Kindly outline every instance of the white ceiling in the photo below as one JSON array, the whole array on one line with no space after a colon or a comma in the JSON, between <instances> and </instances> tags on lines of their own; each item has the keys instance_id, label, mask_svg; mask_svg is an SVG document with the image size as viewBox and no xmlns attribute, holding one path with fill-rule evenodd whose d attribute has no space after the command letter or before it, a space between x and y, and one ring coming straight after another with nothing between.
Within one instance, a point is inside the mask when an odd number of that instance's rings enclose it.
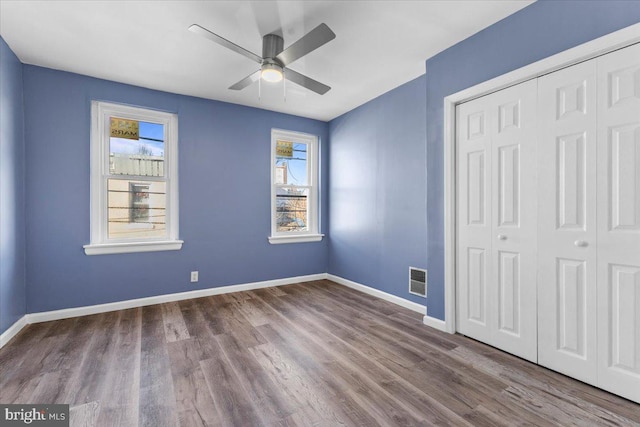
<instances>
[{"instance_id":1,"label":"white ceiling","mask_svg":"<svg viewBox=\"0 0 640 427\"><path fill-rule=\"evenodd\" d=\"M22 62L170 92L224 101L323 120L330 120L424 73L426 59L528 5L533 1L244 1L60 1L56 0L38 1L0 0L0 34ZM257 63L188 31L190 25L196 23L261 56L261 35L281 31L286 47L323 22L337 34L337 38L289 66L293 69L332 87L328 93L321 96L293 84L287 84L285 101L282 83L262 84L262 98L258 100L258 83L238 92L226 88L257 69Z\"/></svg>"}]
</instances>

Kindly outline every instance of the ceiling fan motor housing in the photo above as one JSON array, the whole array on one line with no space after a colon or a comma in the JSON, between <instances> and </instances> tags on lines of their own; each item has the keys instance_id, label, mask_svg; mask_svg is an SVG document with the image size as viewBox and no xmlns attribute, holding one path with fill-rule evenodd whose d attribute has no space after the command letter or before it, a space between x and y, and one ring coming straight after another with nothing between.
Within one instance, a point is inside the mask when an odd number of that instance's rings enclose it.
<instances>
[{"instance_id":1,"label":"ceiling fan motor housing","mask_svg":"<svg viewBox=\"0 0 640 427\"><path fill-rule=\"evenodd\" d=\"M284 44L283 38L278 35L274 34L268 34L263 37L263 42L262 57L266 60L271 60L281 66L283 66L275 58L278 54L282 52Z\"/></svg>"}]
</instances>

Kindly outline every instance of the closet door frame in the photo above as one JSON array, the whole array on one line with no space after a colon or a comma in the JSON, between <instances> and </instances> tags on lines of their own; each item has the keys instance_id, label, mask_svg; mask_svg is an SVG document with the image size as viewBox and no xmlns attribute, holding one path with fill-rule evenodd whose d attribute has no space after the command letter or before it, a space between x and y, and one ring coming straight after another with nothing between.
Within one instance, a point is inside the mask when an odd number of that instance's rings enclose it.
<instances>
[{"instance_id":1,"label":"closet door frame","mask_svg":"<svg viewBox=\"0 0 640 427\"><path fill-rule=\"evenodd\" d=\"M640 23L638 23L575 47L459 92L444 98L444 157L445 227L445 317L444 321L431 317L427 313L424 317L424 324L451 333L456 333L456 218L457 214L456 199L456 154L455 150L456 128L456 105L468 101L578 63L587 60L591 59L636 43L640 43Z\"/></svg>"}]
</instances>

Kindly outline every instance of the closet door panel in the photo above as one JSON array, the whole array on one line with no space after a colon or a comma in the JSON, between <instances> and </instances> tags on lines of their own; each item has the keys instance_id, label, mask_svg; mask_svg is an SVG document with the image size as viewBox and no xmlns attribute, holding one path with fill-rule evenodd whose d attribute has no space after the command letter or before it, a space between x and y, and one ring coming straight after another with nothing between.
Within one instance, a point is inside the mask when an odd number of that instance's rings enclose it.
<instances>
[{"instance_id":1,"label":"closet door panel","mask_svg":"<svg viewBox=\"0 0 640 427\"><path fill-rule=\"evenodd\" d=\"M536 224L535 163L527 160L535 157L536 101L537 81L533 80L457 106L457 158L457 275L458 331L469 336L532 361L537 360L536 341Z\"/></svg>"},{"instance_id":2,"label":"closet door panel","mask_svg":"<svg viewBox=\"0 0 640 427\"><path fill-rule=\"evenodd\" d=\"M492 276L490 259L491 255L491 224L490 220L491 212L490 172L491 168L491 140L488 132L489 116L488 103L482 98L473 103L462 104L457 107L457 181L458 185L457 200L457 267L458 331L485 342L491 341L491 326L494 322L488 299L488 287Z\"/></svg>"},{"instance_id":3,"label":"closet door panel","mask_svg":"<svg viewBox=\"0 0 640 427\"><path fill-rule=\"evenodd\" d=\"M640 403L640 45L635 45L598 58L598 261L598 334L599 346L598 369L598 385Z\"/></svg>"},{"instance_id":4,"label":"closet door panel","mask_svg":"<svg viewBox=\"0 0 640 427\"><path fill-rule=\"evenodd\" d=\"M538 149L539 200L538 207L538 263L538 359L540 364L590 383L595 383L597 358L596 313L596 176L594 172L596 168L596 61L591 60L539 78L538 107L539 132Z\"/></svg>"},{"instance_id":5,"label":"closet door panel","mask_svg":"<svg viewBox=\"0 0 640 427\"><path fill-rule=\"evenodd\" d=\"M537 105L537 80L531 80L495 93L491 95L495 113L492 138L492 155L493 167L491 171L492 189L492 234L493 244L492 255L495 309L498 317L493 340L493 345L531 361L537 361L536 262L537 237L536 208L537 204L536 185L536 164L528 159L536 159Z\"/></svg>"}]
</instances>

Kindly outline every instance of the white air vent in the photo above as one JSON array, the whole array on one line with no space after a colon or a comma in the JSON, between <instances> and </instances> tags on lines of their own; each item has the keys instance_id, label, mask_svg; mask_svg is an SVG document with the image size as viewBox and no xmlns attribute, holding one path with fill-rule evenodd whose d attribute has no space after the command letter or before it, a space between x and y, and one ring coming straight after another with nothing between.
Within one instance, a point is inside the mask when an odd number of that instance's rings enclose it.
<instances>
[{"instance_id":1,"label":"white air vent","mask_svg":"<svg viewBox=\"0 0 640 427\"><path fill-rule=\"evenodd\" d=\"M424 297L426 297L427 289L427 270L411 267L409 269L409 292L412 294Z\"/></svg>"}]
</instances>

